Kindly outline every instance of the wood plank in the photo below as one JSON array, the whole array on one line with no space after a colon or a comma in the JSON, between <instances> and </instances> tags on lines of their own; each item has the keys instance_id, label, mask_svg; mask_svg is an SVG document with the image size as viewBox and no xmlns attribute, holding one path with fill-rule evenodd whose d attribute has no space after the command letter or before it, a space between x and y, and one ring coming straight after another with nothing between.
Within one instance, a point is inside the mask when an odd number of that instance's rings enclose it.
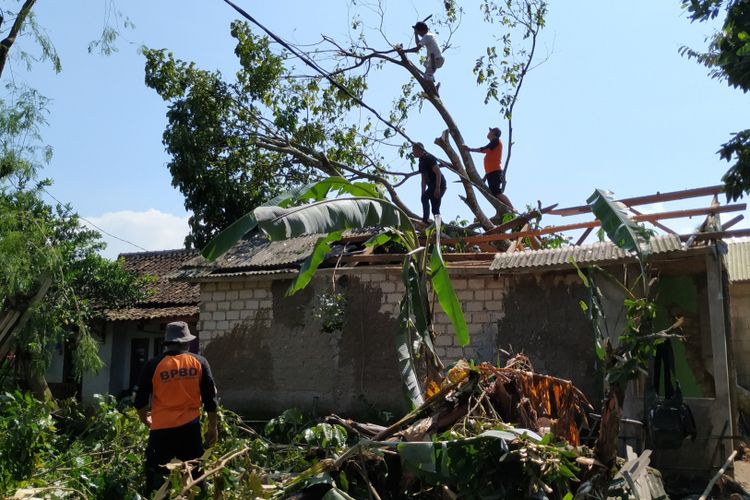
<instances>
[{"instance_id":1,"label":"wood plank","mask_svg":"<svg viewBox=\"0 0 750 500\"><path fill-rule=\"evenodd\" d=\"M738 223L739 222L744 219L744 215L738 215L730 220L724 224L722 224L722 230L727 230Z\"/></svg>"},{"instance_id":2,"label":"wood plank","mask_svg":"<svg viewBox=\"0 0 750 500\"><path fill-rule=\"evenodd\" d=\"M678 234L677 232L662 224L656 221L651 221L652 224L658 228L670 234L676 235ZM643 215L642 212L641 212L634 208L630 207L630 210L636 215Z\"/></svg>"},{"instance_id":3,"label":"wood plank","mask_svg":"<svg viewBox=\"0 0 750 500\"><path fill-rule=\"evenodd\" d=\"M579 238L575 244L575 246L580 246L590 234L593 230L593 227L588 227Z\"/></svg>"},{"instance_id":4,"label":"wood plank","mask_svg":"<svg viewBox=\"0 0 750 500\"><path fill-rule=\"evenodd\" d=\"M518 216L512 220L497 226L485 232L484 234L494 234L504 232L517 226L522 223L529 222L529 220L535 217L539 214L547 214L559 204L554 204L543 208L540 210L532 210Z\"/></svg>"},{"instance_id":5,"label":"wood plank","mask_svg":"<svg viewBox=\"0 0 750 500\"><path fill-rule=\"evenodd\" d=\"M462 240L454 239L447 239L442 242L446 244L456 244L462 241L465 243L475 243L502 240L521 238L531 236L539 236L554 233L599 226L600 224L598 220L591 221L559 226L554 226L534 231L507 233L469 237ZM715 207L711 207L696 209L690 209L649 214L636 215L631 218L638 222L648 222L665 219L688 217L713 213L723 213L743 210L747 207L745 203Z\"/></svg>"},{"instance_id":6,"label":"wood plank","mask_svg":"<svg viewBox=\"0 0 750 500\"><path fill-rule=\"evenodd\" d=\"M723 192L724 185L715 185L706 187L669 192L643 196L620 199L619 202L631 207L634 206L660 202L671 201L718 194ZM583 205L552 210L548 213L552 215L568 216L582 214L591 212L590 205Z\"/></svg>"},{"instance_id":7,"label":"wood plank","mask_svg":"<svg viewBox=\"0 0 750 500\"><path fill-rule=\"evenodd\" d=\"M706 240L722 239L732 237L741 237L750 236L750 229L737 229L739 230L720 231L703 233L685 234L679 236L682 241L686 241L692 238L697 241Z\"/></svg>"}]
</instances>

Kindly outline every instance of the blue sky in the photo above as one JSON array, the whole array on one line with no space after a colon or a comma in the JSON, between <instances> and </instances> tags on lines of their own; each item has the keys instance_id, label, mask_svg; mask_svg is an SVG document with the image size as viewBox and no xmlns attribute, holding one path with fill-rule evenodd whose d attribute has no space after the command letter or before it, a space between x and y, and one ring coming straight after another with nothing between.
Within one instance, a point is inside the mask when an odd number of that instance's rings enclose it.
<instances>
[{"instance_id":1,"label":"blue sky","mask_svg":"<svg viewBox=\"0 0 750 500\"><path fill-rule=\"evenodd\" d=\"M734 132L750 126L748 96L706 76L706 69L677 54L682 44L702 48L711 26L690 23L677 0L617 2L551 0L539 53L546 61L528 75L514 118L514 147L507 193L516 205L558 203L562 206L583 204L595 187L608 188L623 197L718 184L727 166L714 152ZM131 0L117 4L136 26L122 33L118 53L108 57L87 54L88 43L97 36L106 18L103 0L80 0L76 2L40 2L36 10L39 22L46 27L62 58L63 72L55 75L45 64L37 64L29 74L17 64L4 77L27 81L52 100L45 139L54 149L54 158L43 174L55 180L50 192L106 231L139 246L135 247L108 237L110 258L120 252L180 247L187 228L182 195L172 187L161 137L166 123L166 104L144 84L143 57L137 52L140 46L171 49L177 57L231 75L237 66L228 24L238 16L222 0ZM444 66L438 73L442 98L472 147L484 144L487 126L502 126L497 106L485 106L471 71L475 59L501 29L484 27L470 14L455 35ZM287 40L300 43L317 42L321 33L345 37L352 9L344 0L268 2L236 1L254 16ZM441 2L389 1L383 28L391 40L410 43L412 23L430 14ZM367 100L384 110L409 76L400 72L375 77ZM431 109L411 117L408 130L411 136L428 144L444 129ZM443 219L470 215L458 198L458 185L451 183L443 205ZM402 195L418 210L418 186L415 181ZM674 223L675 230L688 230L701 220ZM409 167L393 153L387 153L397 169ZM370 44L385 48L385 42L373 37ZM571 221L549 218L547 224ZM475 3L462 2L469 12ZM688 205L707 204L705 198Z\"/></svg>"}]
</instances>

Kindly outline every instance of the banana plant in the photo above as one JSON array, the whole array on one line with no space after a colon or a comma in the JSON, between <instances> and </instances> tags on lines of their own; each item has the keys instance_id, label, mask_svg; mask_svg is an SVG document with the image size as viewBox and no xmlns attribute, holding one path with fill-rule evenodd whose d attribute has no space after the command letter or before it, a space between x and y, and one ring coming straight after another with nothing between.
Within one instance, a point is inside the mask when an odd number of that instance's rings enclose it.
<instances>
[{"instance_id":1,"label":"banana plant","mask_svg":"<svg viewBox=\"0 0 750 500\"><path fill-rule=\"evenodd\" d=\"M641 373L647 373L648 362L655 352L657 345L675 336L671 332L680 327L681 320L662 332L653 333L653 322L657 310L651 296L651 280L648 272L647 259L651 252L649 239L652 233L636 222L629 216L624 206L613 199L612 193L598 189L586 200L608 237L618 247L632 252L637 259L641 272L639 280L642 286L642 295L640 296L603 270L597 270L609 277L627 294L624 303L626 322L625 331L618 338L619 345L615 347L610 342L594 324L597 337L597 356L603 363L607 385L599 432L595 447L595 455L603 463L609 465L616 459L621 414L628 383L638 378ZM595 283L593 269L584 284L590 288L592 312L601 312L599 290ZM594 314L591 319L597 321Z\"/></svg>"},{"instance_id":2,"label":"banana plant","mask_svg":"<svg viewBox=\"0 0 750 500\"><path fill-rule=\"evenodd\" d=\"M396 336L397 356L405 394L414 407L422 405L424 393L417 374L416 361L423 360L429 378L435 378L442 366L432 343L432 316L429 305L427 283L429 279L440 306L451 320L459 345L464 346L469 344L468 329L461 307L451 283L439 245L420 246L419 238L408 216L379 192L376 186L365 183L351 183L343 177L331 177L284 194L243 216L214 238L201 253L209 260L215 260L246 235L261 232L274 241L312 234L321 234L311 254L302 264L298 274L287 291L290 296L307 286L331 249L331 245L340 239L344 231L359 228L380 228L380 232L364 244L368 246L380 246L390 242L397 243L407 250L401 270L405 293L401 301ZM328 198L333 194L351 196L344 198Z\"/></svg>"}]
</instances>

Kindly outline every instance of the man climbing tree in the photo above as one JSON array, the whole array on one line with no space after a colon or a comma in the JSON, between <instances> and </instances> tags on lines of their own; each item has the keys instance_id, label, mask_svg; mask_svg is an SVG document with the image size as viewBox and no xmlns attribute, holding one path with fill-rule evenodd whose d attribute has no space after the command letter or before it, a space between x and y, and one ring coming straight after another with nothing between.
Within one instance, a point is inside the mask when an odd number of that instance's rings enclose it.
<instances>
[{"instance_id":1,"label":"man climbing tree","mask_svg":"<svg viewBox=\"0 0 750 500\"><path fill-rule=\"evenodd\" d=\"M325 36L315 48L292 45L232 2L227 0L249 23L233 22L232 31L241 65L236 82L225 82L219 73L199 69L193 64L179 60L164 50L146 50L146 83L170 103L169 123L163 138L172 156L169 166L176 186L186 195L186 207L192 211L190 243L199 246L251 208L239 205L251 197L230 194L253 185L259 196L254 198L255 206L280 190L331 175L377 183L400 209L416 220L421 218L403 198L402 185L419 173L414 169L396 169L390 164L394 148L403 157L415 142L408 132L410 112L430 105L438 116L435 146L425 148L458 178L463 192L459 195L484 230L495 226L480 203L482 198L500 214L509 209L487 189L470 156L463 148L464 140L460 128L422 70L394 47L383 28L368 29L366 23L356 20L351 23L357 31L346 44ZM474 71L479 85L486 88L486 102L496 102L512 130L510 112L518 97L520 86L534 57L535 40L544 24L547 2L528 0L518 3L482 2L476 14L502 28L494 37L503 48L479 49ZM396 94L391 111L381 110L367 89L376 69L386 66L401 70L405 78ZM458 36L459 17L466 13L453 2L440 2L432 23L453 36ZM374 33L382 38L383 50L377 49L366 38ZM506 172L512 144L509 136L505 166ZM222 207L223 213L213 213L211 207ZM382 16L371 24L383 26ZM219 201L207 193L218 193ZM379 92L389 91L381 86Z\"/></svg>"},{"instance_id":2,"label":"man climbing tree","mask_svg":"<svg viewBox=\"0 0 750 500\"><path fill-rule=\"evenodd\" d=\"M399 55L406 53L417 53L423 46L426 50L426 56L424 64L425 68L423 75L424 79L435 84L435 80L434 75L436 70L444 65L444 59L442 55L436 35L429 31L428 25L424 22L418 22L413 26L415 42L415 47L410 49L402 50L398 50ZM433 87L436 95L439 89L439 83ZM397 46L397 49L401 48Z\"/></svg>"},{"instance_id":3,"label":"man climbing tree","mask_svg":"<svg viewBox=\"0 0 750 500\"><path fill-rule=\"evenodd\" d=\"M471 152L477 152L484 153L484 161L485 179L492 195L496 197L510 208L513 208L512 204L503 191L503 174L501 165L503 148L501 138L501 130L496 127L489 129L487 136L489 143L483 147L477 148L471 148L465 145L464 150Z\"/></svg>"},{"instance_id":4,"label":"man climbing tree","mask_svg":"<svg viewBox=\"0 0 750 500\"><path fill-rule=\"evenodd\" d=\"M426 224L429 223L429 218L430 208L433 216L440 216L441 201L447 189L445 177L440 173L440 169L436 158L432 155L427 153L422 143L415 143L412 148L412 153L418 160L421 184L422 222Z\"/></svg>"}]
</instances>

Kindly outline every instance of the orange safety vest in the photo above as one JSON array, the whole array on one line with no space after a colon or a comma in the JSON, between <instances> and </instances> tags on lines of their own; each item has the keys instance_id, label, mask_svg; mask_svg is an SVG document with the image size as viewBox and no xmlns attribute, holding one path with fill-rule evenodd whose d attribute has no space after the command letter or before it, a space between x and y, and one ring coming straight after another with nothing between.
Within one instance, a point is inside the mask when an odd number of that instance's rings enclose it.
<instances>
[{"instance_id":1,"label":"orange safety vest","mask_svg":"<svg viewBox=\"0 0 750 500\"><path fill-rule=\"evenodd\" d=\"M496 147L491 149L487 148L483 148L484 155L484 168L486 175L492 172L501 170L501 160L503 147L502 142L498 140L498 143Z\"/></svg>"},{"instance_id":2,"label":"orange safety vest","mask_svg":"<svg viewBox=\"0 0 750 500\"><path fill-rule=\"evenodd\" d=\"M167 355L156 365L152 378L152 409L151 413L152 421L151 430L178 427L188 423L200 417L201 398L200 383L202 372L201 361L188 352L176 355Z\"/></svg>"}]
</instances>

